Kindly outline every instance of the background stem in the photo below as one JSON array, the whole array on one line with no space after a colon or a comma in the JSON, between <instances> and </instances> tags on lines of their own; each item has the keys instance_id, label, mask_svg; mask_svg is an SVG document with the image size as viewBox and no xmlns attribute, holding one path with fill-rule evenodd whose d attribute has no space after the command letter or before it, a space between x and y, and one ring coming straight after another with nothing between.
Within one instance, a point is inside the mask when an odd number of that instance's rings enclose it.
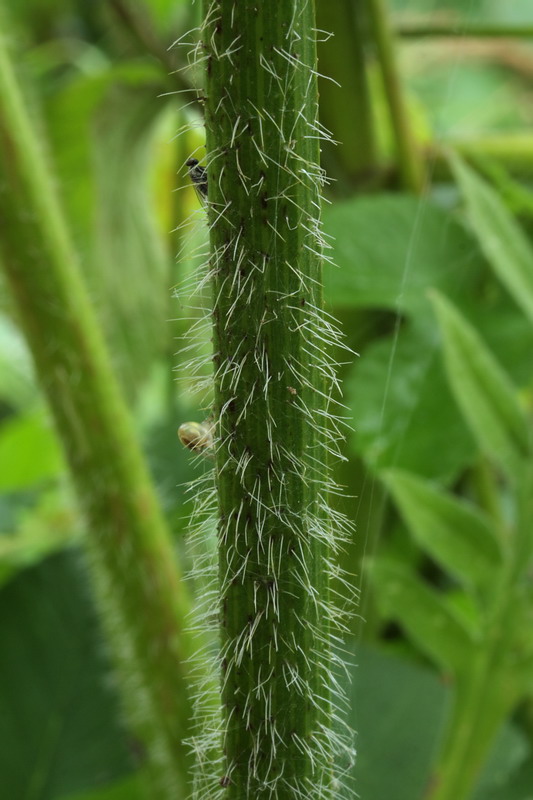
<instances>
[{"instance_id":1,"label":"background stem","mask_svg":"<svg viewBox=\"0 0 533 800\"><path fill-rule=\"evenodd\" d=\"M366 66L368 54L368 31L363 19L365 8L348 0L336 0L336 2L319 2L317 9L317 24L321 32L318 47L320 110L320 119L327 129L334 132L335 142L324 142L321 155L321 162L330 177L335 180L334 188L337 193L351 193L355 187L362 189L371 188L379 178L379 157L371 95Z\"/></svg>"},{"instance_id":2,"label":"background stem","mask_svg":"<svg viewBox=\"0 0 533 800\"><path fill-rule=\"evenodd\" d=\"M401 22L395 26L395 34L404 38L451 37L464 39L469 38L531 38L533 34L533 26L529 25L495 24L484 24L477 22L471 22L459 19L456 23L435 23L429 24Z\"/></svg>"},{"instance_id":3,"label":"background stem","mask_svg":"<svg viewBox=\"0 0 533 800\"><path fill-rule=\"evenodd\" d=\"M176 798L184 788L189 759L183 744L191 711L184 681L189 645L182 626L189 604L181 583L171 543L101 336L80 275L77 260L33 124L24 105L2 35L0 43L0 259L63 445L78 497L88 523L87 546L97 593L119 670L119 684L132 727L147 758L151 798Z\"/></svg>"},{"instance_id":4,"label":"background stem","mask_svg":"<svg viewBox=\"0 0 533 800\"><path fill-rule=\"evenodd\" d=\"M393 33L386 9L385 0L368 0L368 10L373 29L378 59L383 78L384 87L388 103L392 126L395 134L400 175L404 188L417 193L423 191L424 179L421 158L412 135L412 131L404 98L403 89L398 71L397 60Z\"/></svg>"},{"instance_id":5,"label":"background stem","mask_svg":"<svg viewBox=\"0 0 533 800\"><path fill-rule=\"evenodd\" d=\"M434 167L433 178L437 180L449 180L451 176L447 154L453 149L465 159L474 163L483 159L493 160L500 164L513 174L526 178L533 176L533 136L528 133L489 135L468 139L450 139L445 142L433 143L428 150L428 160L433 162Z\"/></svg>"}]
</instances>

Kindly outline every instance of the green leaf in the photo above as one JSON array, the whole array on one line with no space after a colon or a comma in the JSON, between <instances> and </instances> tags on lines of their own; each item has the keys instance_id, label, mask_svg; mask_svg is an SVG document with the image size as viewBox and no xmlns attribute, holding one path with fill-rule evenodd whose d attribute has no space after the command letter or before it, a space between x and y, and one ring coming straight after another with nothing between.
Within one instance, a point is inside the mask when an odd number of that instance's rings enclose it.
<instances>
[{"instance_id":1,"label":"green leaf","mask_svg":"<svg viewBox=\"0 0 533 800\"><path fill-rule=\"evenodd\" d=\"M466 200L470 219L480 246L496 274L532 322L533 320L533 249L528 239L510 212L490 185L468 166L457 155L451 154L450 160L454 174Z\"/></svg>"},{"instance_id":2,"label":"green leaf","mask_svg":"<svg viewBox=\"0 0 533 800\"><path fill-rule=\"evenodd\" d=\"M511 474L519 474L523 463L531 457L530 431L524 414L517 400L515 390L502 368L487 348L476 331L453 305L441 295L435 292L432 297L443 336L445 363L451 386L458 404L481 449Z\"/></svg>"},{"instance_id":3,"label":"green leaf","mask_svg":"<svg viewBox=\"0 0 533 800\"><path fill-rule=\"evenodd\" d=\"M7 316L0 314L0 399L10 406L17 408L25 406L34 401L36 392L31 357L21 333Z\"/></svg>"},{"instance_id":4,"label":"green leaf","mask_svg":"<svg viewBox=\"0 0 533 800\"><path fill-rule=\"evenodd\" d=\"M433 329L406 326L398 334L372 343L355 363L345 382L347 398L353 418L358 423L350 444L373 469L380 470L397 467L445 481L452 479L471 462L475 453L475 443L450 392Z\"/></svg>"},{"instance_id":5,"label":"green leaf","mask_svg":"<svg viewBox=\"0 0 533 800\"><path fill-rule=\"evenodd\" d=\"M354 773L354 786L359 797L374 800L412 800L422 797L428 780L433 753L437 745L449 691L436 674L430 670L363 645L354 652L355 667L352 674L352 709L351 726L357 733L357 758ZM387 764L385 769L376 768L380 764Z\"/></svg>"},{"instance_id":6,"label":"green leaf","mask_svg":"<svg viewBox=\"0 0 533 800\"><path fill-rule=\"evenodd\" d=\"M146 796L142 787L142 776L134 775L123 780L114 783L97 790L93 791L78 793L60 798L60 800L143 800Z\"/></svg>"},{"instance_id":7,"label":"green leaf","mask_svg":"<svg viewBox=\"0 0 533 800\"><path fill-rule=\"evenodd\" d=\"M495 532L488 519L467 502L461 501L417 476L398 470L390 470L384 474L383 479L391 491L409 528L419 545L437 562L461 581L483 587L494 582L495 574L501 569L502 555Z\"/></svg>"},{"instance_id":8,"label":"green leaf","mask_svg":"<svg viewBox=\"0 0 533 800\"><path fill-rule=\"evenodd\" d=\"M419 665L369 646L359 645L355 650L351 675L351 726L358 732L356 765L353 771L353 786L359 797L369 800L421 800L425 795L432 765L451 695L450 686L444 684L436 673ZM533 800L533 794L507 794L495 791L497 786L504 787L526 755L528 747L526 738L517 726L506 724L501 729L482 772L475 800ZM530 782L521 785L532 787L533 774L529 771ZM375 768L380 764L386 764L386 769Z\"/></svg>"},{"instance_id":9,"label":"green leaf","mask_svg":"<svg viewBox=\"0 0 533 800\"><path fill-rule=\"evenodd\" d=\"M473 800L533 800L533 758L531 757L519 767L511 776L507 781L499 781L496 787L488 793L482 794L475 793Z\"/></svg>"},{"instance_id":10,"label":"green leaf","mask_svg":"<svg viewBox=\"0 0 533 800\"><path fill-rule=\"evenodd\" d=\"M508 791L509 785L513 785L515 772L524 762L530 750L529 744L523 731L518 726L507 723L503 726L492 747L473 794L472 800L519 800L526 800L528 795L520 796ZM501 787L505 787L504 793L500 794ZM533 792L528 796L533 800Z\"/></svg>"},{"instance_id":11,"label":"green leaf","mask_svg":"<svg viewBox=\"0 0 533 800\"><path fill-rule=\"evenodd\" d=\"M0 428L0 490L7 491L21 490L58 477L64 470L63 459L56 435L51 422L43 411L39 410L6 421Z\"/></svg>"},{"instance_id":12,"label":"green leaf","mask_svg":"<svg viewBox=\"0 0 533 800\"><path fill-rule=\"evenodd\" d=\"M324 273L326 299L337 308L366 307L427 314L427 288L439 287L452 296L467 295L484 268L484 260L475 242L460 225L451 219L449 214L426 200L421 200L405 195L381 195L336 203L324 211L324 230L332 239L332 259L335 266L326 266Z\"/></svg>"},{"instance_id":13,"label":"green leaf","mask_svg":"<svg viewBox=\"0 0 533 800\"><path fill-rule=\"evenodd\" d=\"M522 389L529 387L531 379L531 354L533 350L533 327L528 319L524 315L517 312L514 302L506 295L497 303L492 303L488 306L480 306L478 300L466 310L463 307L463 312L480 333L484 341L496 358L503 364L513 383Z\"/></svg>"},{"instance_id":14,"label":"green leaf","mask_svg":"<svg viewBox=\"0 0 533 800\"><path fill-rule=\"evenodd\" d=\"M54 491L44 493L39 498L39 502L29 510L24 509L18 513L16 534L0 533L0 585L4 584L22 570L37 563L53 552L62 548L73 541L81 526L80 521L73 510L69 508L63 493Z\"/></svg>"},{"instance_id":15,"label":"green leaf","mask_svg":"<svg viewBox=\"0 0 533 800\"><path fill-rule=\"evenodd\" d=\"M0 628L2 639L2 658L0 662L0 767L2 795L8 798L32 798L46 800L98 787L127 774L131 768L125 736L120 726L115 694L111 687L108 664L103 654L97 622L85 585L83 570L76 555L71 552L52 556L37 567L26 570L3 588L0 594Z\"/></svg>"},{"instance_id":16,"label":"green leaf","mask_svg":"<svg viewBox=\"0 0 533 800\"><path fill-rule=\"evenodd\" d=\"M479 639L479 634L467 629L463 618L459 617L452 606L446 602L446 595L438 593L420 580L411 570L400 563L381 558L374 560L367 565L373 582L377 590L377 599L383 615L398 622L405 630L413 642L442 669L455 673L464 667Z\"/></svg>"}]
</instances>

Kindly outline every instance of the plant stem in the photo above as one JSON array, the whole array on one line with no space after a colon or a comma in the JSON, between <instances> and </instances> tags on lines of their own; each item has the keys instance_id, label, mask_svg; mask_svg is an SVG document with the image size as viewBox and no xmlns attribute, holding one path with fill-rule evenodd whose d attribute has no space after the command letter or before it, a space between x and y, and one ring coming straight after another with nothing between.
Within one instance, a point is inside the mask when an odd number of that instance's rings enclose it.
<instances>
[{"instance_id":1,"label":"plant stem","mask_svg":"<svg viewBox=\"0 0 533 800\"><path fill-rule=\"evenodd\" d=\"M505 696L505 681L501 674L489 673L484 668L481 674L473 670L470 685L457 687L446 746L439 766L432 777L428 791L425 797L429 800L468 800L472 792L497 733L511 708Z\"/></svg>"},{"instance_id":2,"label":"plant stem","mask_svg":"<svg viewBox=\"0 0 533 800\"><path fill-rule=\"evenodd\" d=\"M366 53L367 37L361 18L364 8L348 0L337 0L333 3L320 2L317 9L318 27L321 32L332 32L330 39L327 33L320 33L322 38L318 43L319 79L320 107L320 118L326 128L333 132L338 142L323 142L322 163L327 167L328 175L336 180L335 189L353 192L353 186L369 187L379 176L379 159L373 112L366 68Z\"/></svg>"},{"instance_id":3,"label":"plant stem","mask_svg":"<svg viewBox=\"0 0 533 800\"><path fill-rule=\"evenodd\" d=\"M314 4L306 0L269 4L246 0L215 0L207 3L201 53L206 62L206 122L209 181L209 217L214 306L215 415L217 420L216 476L219 520L220 608L224 763L220 795L233 800L309 798L327 800L335 795L335 758L339 746L332 725L330 622L334 616L329 603L328 577L334 545L332 523L327 510L328 476L327 455L332 446L330 399L334 375L323 345L336 334L325 320L322 305L322 243L319 231L320 195L319 141ZM216 797L214 778L202 797Z\"/></svg>"},{"instance_id":4,"label":"plant stem","mask_svg":"<svg viewBox=\"0 0 533 800\"><path fill-rule=\"evenodd\" d=\"M47 396L67 457L78 498L88 523L87 544L96 590L119 669L120 686L132 729L147 752L151 797L175 799L184 787L189 759L183 744L191 709L184 682L190 645L181 627L189 604L181 583L169 537L96 321L81 279L77 260L42 151L17 84L3 37L0 36L0 256L44 391Z\"/></svg>"},{"instance_id":5,"label":"plant stem","mask_svg":"<svg viewBox=\"0 0 533 800\"><path fill-rule=\"evenodd\" d=\"M471 471L472 477L472 481L475 491L478 505L489 515L500 537L501 544L505 546L505 533L506 527L504 521L499 494L497 487L497 480L492 466L485 457L480 457L474 464Z\"/></svg>"},{"instance_id":6,"label":"plant stem","mask_svg":"<svg viewBox=\"0 0 533 800\"><path fill-rule=\"evenodd\" d=\"M432 144L427 153L427 161L434 163L433 177L437 179L449 179L451 174L447 157L449 150L456 150L461 156L475 165L477 159L492 159L502 165L510 172L526 178L533 176L533 136L529 133L518 133L487 136L480 138L450 140Z\"/></svg>"},{"instance_id":7,"label":"plant stem","mask_svg":"<svg viewBox=\"0 0 533 800\"><path fill-rule=\"evenodd\" d=\"M469 666L468 673L458 676L451 718L448 722L445 741L426 796L428 800L468 800L499 729L518 701L522 688L509 672L508 654L513 649L515 594L513 587L515 580L510 569L509 574L501 583L492 607L495 611L493 623L489 627L485 642L480 645L478 656Z\"/></svg>"},{"instance_id":8,"label":"plant stem","mask_svg":"<svg viewBox=\"0 0 533 800\"><path fill-rule=\"evenodd\" d=\"M518 517L505 545L508 557L502 573L494 576L494 585L486 615L487 619L483 639L466 671L457 676L457 684L451 717L448 723L443 747L427 795L427 800L468 800L473 790L499 730L529 685L531 672L531 648L524 633L524 601L529 607L529 600L523 590L523 580L531 554L531 477L533 470L525 465L518 493Z\"/></svg>"},{"instance_id":9,"label":"plant stem","mask_svg":"<svg viewBox=\"0 0 533 800\"><path fill-rule=\"evenodd\" d=\"M392 126L395 134L399 165L399 170L404 188L416 193L420 193L424 186L424 177L421 156L414 141L406 107L397 63L393 33L386 9L385 0L368 0L368 11L372 23L378 58L383 77L384 87L388 102Z\"/></svg>"},{"instance_id":10,"label":"plant stem","mask_svg":"<svg viewBox=\"0 0 533 800\"><path fill-rule=\"evenodd\" d=\"M451 23L436 23L430 24L399 22L395 27L396 35L406 38L427 38L450 37L463 39L468 38L533 38L533 26L529 25L495 24L486 24L461 20Z\"/></svg>"}]
</instances>

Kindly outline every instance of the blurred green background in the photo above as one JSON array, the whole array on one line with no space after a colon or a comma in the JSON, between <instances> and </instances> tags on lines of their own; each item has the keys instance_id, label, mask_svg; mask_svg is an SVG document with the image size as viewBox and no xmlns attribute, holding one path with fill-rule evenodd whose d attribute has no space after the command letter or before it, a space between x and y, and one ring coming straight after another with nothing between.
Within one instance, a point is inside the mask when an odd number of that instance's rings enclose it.
<instances>
[{"instance_id":1,"label":"blurred green background","mask_svg":"<svg viewBox=\"0 0 533 800\"><path fill-rule=\"evenodd\" d=\"M338 480L347 490L338 505L358 527L342 563L362 595L349 642L353 725L358 732L355 788L363 800L420 800L441 750L456 676L468 676L476 654L494 647L491 587L500 586L504 548L498 532L533 528L516 510L532 485L509 478L503 451L490 434L518 408L530 425L533 402L533 193L533 9L522 0L396 0L388 4L404 104L425 179L422 192L405 191L398 167L381 54L364 3L318 0L318 27L336 35L319 45L320 69L342 85L321 81L321 119L339 144L323 147L323 165L330 178L323 224L332 248L325 272L327 308L338 319L357 358L339 354L348 420L347 462L338 467ZM180 446L175 432L181 423L205 418L186 361L209 352L209 336L184 356L190 326L201 312L187 307L187 286L202 263L207 241L203 213L187 180L186 158L205 156L201 113L187 56L200 20L200 3L189 0L47 0L4 1L10 20L9 36L28 101L34 111L95 306L182 562L190 567L185 540L191 501L185 485L207 467ZM135 777L143 758L121 723L115 681L92 602L83 557L83 532L59 446L10 298L0 279L0 795L11 800L123 800L139 796ZM510 688L486 752L476 757L474 800L532 800L533 791L533 597L527 568L506 587L514 595L501 600L500 632L513 617L519 630L515 639L497 642L499 684L487 688L488 707ZM442 311L439 326L430 292L433 288L450 301L477 338L462 363L451 343L452 318ZM455 148L471 165L451 170L445 148ZM468 396L465 369L478 376ZM457 653L466 649L475 656L464 664Z\"/></svg>"}]
</instances>

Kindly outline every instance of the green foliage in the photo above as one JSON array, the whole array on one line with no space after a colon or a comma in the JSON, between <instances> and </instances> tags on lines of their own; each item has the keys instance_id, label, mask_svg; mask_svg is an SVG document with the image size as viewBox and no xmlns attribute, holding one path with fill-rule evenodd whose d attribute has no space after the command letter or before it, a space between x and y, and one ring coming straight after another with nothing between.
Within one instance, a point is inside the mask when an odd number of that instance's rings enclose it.
<instances>
[{"instance_id":1,"label":"green foliage","mask_svg":"<svg viewBox=\"0 0 533 800\"><path fill-rule=\"evenodd\" d=\"M480 499L488 508L485 516L410 474L390 470L382 475L419 546L449 575L461 583L463 596L457 607L458 593L432 589L415 575L412 566L392 563L382 557L372 564L371 572L384 615L399 622L419 649L456 678L456 694L440 757L435 765L434 786L429 795L440 800L469 797L477 777L474 760L486 755L500 725L529 685L533 642L522 634L531 617L530 594L524 582L531 552L530 517L531 501L527 502L524 514L524 497L531 498L531 430L512 383L473 327L444 295L432 289L432 296L441 331L447 378L461 412L478 443L480 460L491 459L483 483L479 485ZM524 236L514 224L504 226L492 225L489 253L497 262L508 244L512 268L517 262L511 257L518 252ZM479 227L480 218L486 224L483 204L475 205L481 190L473 177L465 190ZM506 474L508 512L504 511L492 470ZM496 218L508 218L497 197L489 191L491 212ZM521 286L527 286L533 263L522 263ZM457 608L470 608L470 613L461 620L457 616Z\"/></svg>"},{"instance_id":2,"label":"green foliage","mask_svg":"<svg viewBox=\"0 0 533 800\"><path fill-rule=\"evenodd\" d=\"M533 248L525 234L493 189L472 170L457 157L452 157L452 165L457 181L466 201L470 220L481 247L495 273L531 322L533 317Z\"/></svg>"},{"instance_id":3,"label":"green foliage","mask_svg":"<svg viewBox=\"0 0 533 800\"><path fill-rule=\"evenodd\" d=\"M109 680L109 666L93 606L87 593L84 571L76 554L68 551L45 560L38 566L27 570L0 591L0 628L2 632L3 652L0 668L0 767L3 793L10 797L55 800L83 789L96 788L122 776L132 769L128 743L119 721L115 687Z\"/></svg>"},{"instance_id":4,"label":"green foliage","mask_svg":"<svg viewBox=\"0 0 533 800\"><path fill-rule=\"evenodd\" d=\"M139 778L134 776L115 783L115 782L100 790L78 793L60 798L60 800L141 800L143 796Z\"/></svg>"},{"instance_id":5,"label":"green foliage","mask_svg":"<svg viewBox=\"0 0 533 800\"><path fill-rule=\"evenodd\" d=\"M410 800L423 797L429 783L431 764L439 744L439 731L445 716L449 711L451 688L427 667L367 646L360 646L357 651L358 667L352 689L353 726L358 732L358 763L355 782L355 787L360 796L380 800ZM528 775L524 761L529 749L526 737L514 724L507 724L502 730L491 752L473 800L494 800L504 800L497 787L506 786L509 778L515 783L514 773ZM516 800L527 800L518 794ZM381 769L375 769L376 763L382 765Z\"/></svg>"},{"instance_id":6,"label":"green foliage","mask_svg":"<svg viewBox=\"0 0 533 800\"><path fill-rule=\"evenodd\" d=\"M51 425L51 421L42 410L18 416L0 425L0 490L6 492L25 489L34 485L57 477L64 469L63 461L55 433Z\"/></svg>"},{"instance_id":7,"label":"green foliage","mask_svg":"<svg viewBox=\"0 0 533 800\"><path fill-rule=\"evenodd\" d=\"M168 102L158 96L162 92L161 76L155 66L133 60L104 69L99 61L85 74L78 74L54 92L46 107L48 127L56 156L57 173L62 182L62 193L72 228L84 257L84 270L105 331L115 351L121 354L117 367L128 394L133 393L157 356L164 352L168 335L168 287L175 279L169 253L169 236L163 237L155 213L158 200L157 170L170 149L168 142L177 121L177 116L167 117ZM133 324L136 314L142 314L144 326ZM167 205L171 202L172 185L167 185Z\"/></svg>"},{"instance_id":8,"label":"green foliage","mask_svg":"<svg viewBox=\"0 0 533 800\"><path fill-rule=\"evenodd\" d=\"M324 147L322 164L333 179L323 223L334 265L324 264L327 309L341 318L349 343L361 356L341 366L346 405L354 427L340 480L357 499L337 502L359 525L344 560L352 587L363 589L351 675L358 759L351 778L360 797L376 800L531 800L533 737L528 717L533 685L533 592L530 586L533 506L532 454L533 248L531 241L531 109L527 74L511 43L485 42L482 61L469 41L402 42L400 68L419 151L437 153L434 184L419 198L399 192L395 137L368 27L351 0L340 0L332 13L321 0L323 14L343 29L323 46L322 73L332 64L343 91L321 78L322 121L341 143ZM172 287L194 275L207 236L183 164L206 143L183 48L167 48L180 37L194 46L201 9L189 0L95 3L4 2L15 20L10 33L39 136L52 168L95 309L131 409L180 555L185 557L182 532L193 501L201 502L201 492L187 495L182 485L196 473L204 483L210 460L181 450L175 431L190 419L200 424L210 411L198 407L184 361L209 357L209 333L194 339L184 333L189 312L197 325L200 310L187 311ZM38 386L10 296L2 284L0 320L0 622L2 642L0 706L0 793L14 800L140 800L145 797L145 754L124 730L116 684L77 550L83 527L65 480L65 465L55 433L43 410L43 377ZM476 0L465 17L463 0L453 0L454 25L532 22L523 0L504 3ZM427 0L394 0L395 22L435 6ZM216 546L216 530L205 521L194 549L211 559ZM467 142L468 164L445 146L466 135L481 137ZM206 576L202 572L190 584L198 604L206 593ZM188 231L181 225L192 210L199 224ZM249 216L251 199L245 196L242 213ZM362 146L354 146L355 119Z\"/></svg>"},{"instance_id":9,"label":"green foliage","mask_svg":"<svg viewBox=\"0 0 533 800\"><path fill-rule=\"evenodd\" d=\"M465 668L479 638L479 630L470 630L465 621L445 596L432 589L415 575L409 567L382 558L372 563L367 563L373 582L377 586L379 603L384 617L401 623L418 648L423 652L444 671L455 672Z\"/></svg>"},{"instance_id":10,"label":"green foliage","mask_svg":"<svg viewBox=\"0 0 533 800\"><path fill-rule=\"evenodd\" d=\"M404 195L381 194L377 197L358 198L335 204L324 213L324 224L328 235L332 236L332 265L326 269L325 285L328 299L336 307L389 309L419 319L428 313L426 290L437 287L454 298L472 292L483 271L484 263L478 248L463 227L444 210L426 198L419 199Z\"/></svg>"},{"instance_id":11,"label":"green foliage","mask_svg":"<svg viewBox=\"0 0 533 800\"><path fill-rule=\"evenodd\" d=\"M397 467L417 472L428 477L450 481L475 458L475 449L472 437L457 408L448 385L435 339L435 331L424 326L420 328L406 325L400 332L374 340L362 354L361 360L355 364L346 380L346 384L357 425L351 444L355 452L361 455L370 467L382 469Z\"/></svg>"},{"instance_id":12,"label":"green foliage","mask_svg":"<svg viewBox=\"0 0 533 800\"><path fill-rule=\"evenodd\" d=\"M484 346L476 331L454 310L453 306L438 295L434 295L436 308L443 333L445 359L450 382L459 405L482 451L488 454L511 474L520 474L531 453L531 434L526 417L519 405L514 388L503 370Z\"/></svg>"},{"instance_id":13,"label":"green foliage","mask_svg":"<svg viewBox=\"0 0 533 800\"><path fill-rule=\"evenodd\" d=\"M28 497L23 494L19 508L11 495L11 504L7 496L1 515L4 525L9 524L9 515L12 519L15 531L6 529L0 531L0 585L6 582L20 571L39 562L50 553L63 548L77 538L79 523L74 511L69 508L65 498L60 493L52 491Z\"/></svg>"},{"instance_id":14,"label":"green foliage","mask_svg":"<svg viewBox=\"0 0 533 800\"><path fill-rule=\"evenodd\" d=\"M513 772L508 781L501 780L499 786L486 794L486 800L531 800L533 797L532 784L533 786L533 760L529 760L520 766L517 770Z\"/></svg>"},{"instance_id":15,"label":"green foliage","mask_svg":"<svg viewBox=\"0 0 533 800\"><path fill-rule=\"evenodd\" d=\"M462 582L490 591L494 573L501 568L503 559L502 548L503 543L499 542L491 520L473 505L458 499L413 475L397 470L392 470L384 474L384 479L418 544L429 555L445 570Z\"/></svg>"}]
</instances>

